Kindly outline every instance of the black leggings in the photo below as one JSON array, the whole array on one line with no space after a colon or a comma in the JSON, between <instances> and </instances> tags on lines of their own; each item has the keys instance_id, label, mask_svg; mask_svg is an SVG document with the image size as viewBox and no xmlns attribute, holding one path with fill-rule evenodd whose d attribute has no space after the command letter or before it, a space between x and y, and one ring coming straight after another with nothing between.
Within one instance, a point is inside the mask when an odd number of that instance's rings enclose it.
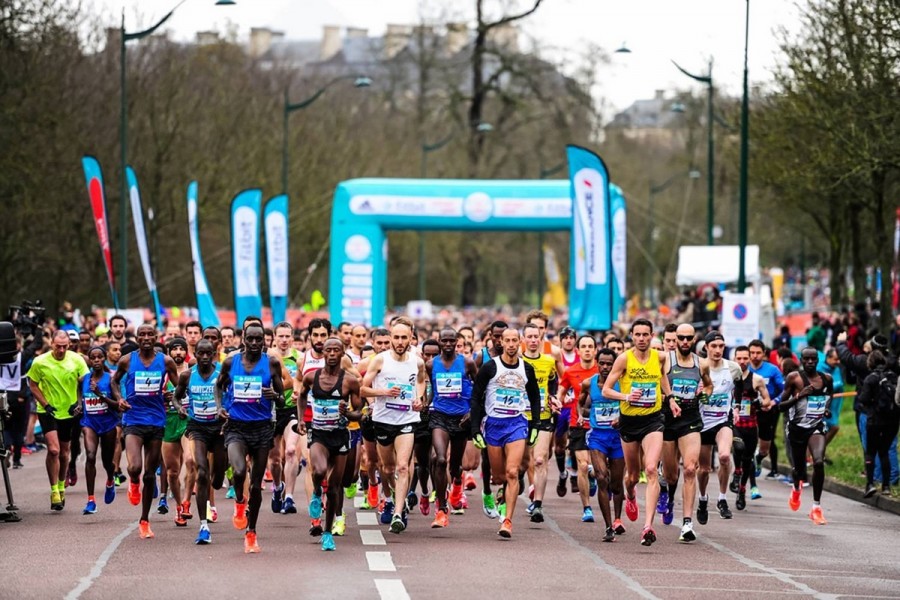
<instances>
[{"instance_id":1,"label":"black leggings","mask_svg":"<svg viewBox=\"0 0 900 600\"><path fill-rule=\"evenodd\" d=\"M824 461L825 439L824 432L819 427L813 428L805 428L790 424L787 431L791 459L792 457L792 475L795 488L800 489L801 482L808 481L807 466L807 451L812 456L813 464L813 473L812 482L814 499L816 502L820 501L824 484Z\"/></svg>"},{"instance_id":2,"label":"black leggings","mask_svg":"<svg viewBox=\"0 0 900 600\"><path fill-rule=\"evenodd\" d=\"M882 465L883 487L889 487L891 473L889 457L889 450L893 440L897 435L900 428L900 420L894 419L881 419L869 417L866 424L866 438L865 461L867 480L867 484L871 485L874 479L875 457L879 457Z\"/></svg>"},{"instance_id":3,"label":"black leggings","mask_svg":"<svg viewBox=\"0 0 900 600\"><path fill-rule=\"evenodd\" d=\"M4 428L5 440L7 447L12 449L14 463L20 462L26 434L27 430L29 414L29 404L27 400L20 402L23 398L21 397L10 402L9 409L9 418Z\"/></svg>"},{"instance_id":4,"label":"black leggings","mask_svg":"<svg viewBox=\"0 0 900 600\"><path fill-rule=\"evenodd\" d=\"M752 487L756 485L754 457L758 441L758 434L757 427L734 427L734 431L735 437L733 445L734 464L742 469L740 487L743 491L749 479Z\"/></svg>"}]
</instances>

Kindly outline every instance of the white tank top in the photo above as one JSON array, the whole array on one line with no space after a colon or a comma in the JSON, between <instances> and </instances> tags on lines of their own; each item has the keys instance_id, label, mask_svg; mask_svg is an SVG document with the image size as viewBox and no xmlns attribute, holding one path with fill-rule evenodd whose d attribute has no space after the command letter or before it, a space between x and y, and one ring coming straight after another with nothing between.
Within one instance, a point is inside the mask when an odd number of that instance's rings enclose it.
<instances>
[{"instance_id":1,"label":"white tank top","mask_svg":"<svg viewBox=\"0 0 900 600\"><path fill-rule=\"evenodd\" d=\"M382 353L382 368L373 381L372 387L376 389L387 389L400 388L401 392L399 396L377 396L372 406L372 418L374 422L397 425L419 422L420 414L411 408L416 395L416 384L418 372L417 355L410 349L406 354L403 361L398 361L393 358L393 352L389 351Z\"/></svg>"},{"instance_id":2,"label":"white tank top","mask_svg":"<svg viewBox=\"0 0 900 600\"><path fill-rule=\"evenodd\" d=\"M710 368L710 378L713 384L712 394L704 398L700 404L700 408L703 424L703 431L706 431L720 424L727 422L733 405L733 397L735 373L741 369L737 364L725 359L719 368Z\"/></svg>"},{"instance_id":3,"label":"white tank top","mask_svg":"<svg viewBox=\"0 0 900 600\"><path fill-rule=\"evenodd\" d=\"M487 386L486 392L485 407L487 416L493 418L514 418L522 415L529 408L526 390L526 376L524 360L518 358L516 367L511 368L505 365L499 357L492 358L496 365L496 373Z\"/></svg>"},{"instance_id":4,"label":"white tank top","mask_svg":"<svg viewBox=\"0 0 900 600\"><path fill-rule=\"evenodd\" d=\"M312 351L307 351L304 356L302 376L309 372L323 368L325 365L324 356L316 358L312 355Z\"/></svg>"}]
</instances>

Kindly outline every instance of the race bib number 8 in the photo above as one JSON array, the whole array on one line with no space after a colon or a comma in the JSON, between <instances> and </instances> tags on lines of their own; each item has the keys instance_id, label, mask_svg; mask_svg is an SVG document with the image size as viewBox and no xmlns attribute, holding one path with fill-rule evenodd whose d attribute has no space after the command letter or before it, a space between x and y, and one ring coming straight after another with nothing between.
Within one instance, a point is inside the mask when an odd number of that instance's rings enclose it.
<instances>
[{"instance_id":1,"label":"race bib number 8","mask_svg":"<svg viewBox=\"0 0 900 600\"><path fill-rule=\"evenodd\" d=\"M400 395L396 397L387 397L385 404L386 408L401 411L408 412L412 409L412 405L414 394L414 386L409 384L390 382L387 386L388 389L400 388Z\"/></svg>"},{"instance_id":2,"label":"race bib number 8","mask_svg":"<svg viewBox=\"0 0 900 600\"><path fill-rule=\"evenodd\" d=\"M327 399L314 398L312 403L313 427L319 429L333 429L337 426L339 419L339 399Z\"/></svg>"},{"instance_id":3,"label":"race bib number 8","mask_svg":"<svg viewBox=\"0 0 900 600\"><path fill-rule=\"evenodd\" d=\"M696 397L696 393L698 385L698 381L690 379L673 378L672 383L672 393L679 398L687 401L692 400Z\"/></svg>"}]
</instances>

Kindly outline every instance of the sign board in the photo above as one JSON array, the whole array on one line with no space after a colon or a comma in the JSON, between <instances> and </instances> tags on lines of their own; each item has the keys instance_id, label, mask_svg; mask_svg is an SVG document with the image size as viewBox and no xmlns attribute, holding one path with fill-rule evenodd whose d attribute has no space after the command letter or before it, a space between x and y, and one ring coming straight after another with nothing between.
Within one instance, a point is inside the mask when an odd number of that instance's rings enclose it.
<instances>
[{"instance_id":1,"label":"sign board","mask_svg":"<svg viewBox=\"0 0 900 600\"><path fill-rule=\"evenodd\" d=\"M732 347L746 344L759 337L760 323L760 307L759 296L752 294L727 292L723 294L721 329L727 346Z\"/></svg>"},{"instance_id":2,"label":"sign board","mask_svg":"<svg viewBox=\"0 0 900 600\"><path fill-rule=\"evenodd\" d=\"M418 300L416 301L409 301L407 304L407 316L412 319L434 319L433 307L431 302L426 300Z\"/></svg>"}]
</instances>

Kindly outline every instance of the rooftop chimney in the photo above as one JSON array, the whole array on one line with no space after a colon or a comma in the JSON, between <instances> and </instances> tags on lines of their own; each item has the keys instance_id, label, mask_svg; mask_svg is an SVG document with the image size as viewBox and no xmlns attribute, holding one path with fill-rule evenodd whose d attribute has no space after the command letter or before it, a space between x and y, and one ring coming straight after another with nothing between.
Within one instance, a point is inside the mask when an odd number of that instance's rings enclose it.
<instances>
[{"instance_id":1,"label":"rooftop chimney","mask_svg":"<svg viewBox=\"0 0 900 600\"><path fill-rule=\"evenodd\" d=\"M252 27L250 33L249 53L252 59L258 58L265 54L271 47L273 39L277 34L269 28L262 28Z\"/></svg>"},{"instance_id":2,"label":"rooftop chimney","mask_svg":"<svg viewBox=\"0 0 900 600\"><path fill-rule=\"evenodd\" d=\"M196 34L197 45L202 46L211 45L215 44L219 42L219 37L218 32L214 31L197 31Z\"/></svg>"},{"instance_id":3,"label":"rooftop chimney","mask_svg":"<svg viewBox=\"0 0 900 600\"><path fill-rule=\"evenodd\" d=\"M508 52L515 53L519 52L518 39L518 29L512 23L508 23L491 28L488 32L488 41L497 48Z\"/></svg>"},{"instance_id":4,"label":"rooftop chimney","mask_svg":"<svg viewBox=\"0 0 900 600\"><path fill-rule=\"evenodd\" d=\"M469 38L468 29L465 23L447 23L446 47L448 54L453 55L458 53L468 44Z\"/></svg>"},{"instance_id":5,"label":"rooftop chimney","mask_svg":"<svg viewBox=\"0 0 900 600\"><path fill-rule=\"evenodd\" d=\"M331 58L341 51L342 45L340 34L340 27L336 26L327 25L323 27L323 35L320 47L319 59L323 61Z\"/></svg>"},{"instance_id":6,"label":"rooftop chimney","mask_svg":"<svg viewBox=\"0 0 900 600\"><path fill-rule=\"evenodd\" d=\"M384 38L384 57L389 59L394 57L408 45L411 32L411 26L394 24L388 24Z\"/></svg>"},{"instance_id":7,"label":"rooftop chimney","mask_svg":"<svg viewBox=\"0 0 900 600\"><path fill-rule=\"evenodd\" d=\"M351 27L347 27L346 32L346 37L351 39L356 38L364 38L368 37L368 30L365 28Z\"/></svg>"}]
</instances>

